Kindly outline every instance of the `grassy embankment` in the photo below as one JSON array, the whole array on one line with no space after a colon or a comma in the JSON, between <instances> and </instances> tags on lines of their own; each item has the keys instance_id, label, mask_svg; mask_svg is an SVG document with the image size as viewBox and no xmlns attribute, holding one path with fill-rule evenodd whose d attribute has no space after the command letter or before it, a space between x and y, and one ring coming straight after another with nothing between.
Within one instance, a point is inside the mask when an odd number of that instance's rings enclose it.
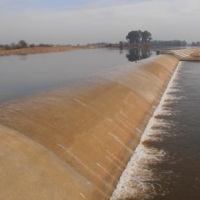
<instances>
[{"instance_id":1,"label":"grassy embankment","mask_svg":"<svg viewBox=\"0 0 200 200\"><path fill-rule=\"evenodd\" d=\"M96 46L60 46L56 47L36 47L28 48L16 49L8 50L0 49L0 56L13 55L18 55L35 54L47 53L56 52L60 52L76 50L86 49L90 49L99 48Z\"/></svg>"}]
</instances>

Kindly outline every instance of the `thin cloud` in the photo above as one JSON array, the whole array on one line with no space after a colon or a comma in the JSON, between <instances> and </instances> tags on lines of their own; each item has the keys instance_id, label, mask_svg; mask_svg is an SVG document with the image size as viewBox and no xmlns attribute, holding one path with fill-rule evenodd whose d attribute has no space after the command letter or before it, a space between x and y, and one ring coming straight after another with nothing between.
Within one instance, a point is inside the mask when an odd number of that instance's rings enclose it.
<instances>
[{"instance_id":1,"label":"thin cloud","mask_svg":"<svg viewBox=\"0 0 200 200\"><path fill-rule=\"evenodd\" d=\"M171 2L164 0L134 1L114 1L117 2L114 6L112 0L106 6L104 1L97 1L84 7L76 9L68 10L63 9L59 10L47 10L43 11L31 9L27 9L20 12L19 11L11 12L5 11L0 13L0 18L1 34L0 43L10 43L14 41L16 42L21 39L24 39L31 43L78 44L84 44L92 42L99 42L103 41L110 42L119 42L120 40L124 40L128 32L132 30L148 30L153 34L153 38L166 40L171 39L179 39L191 41L195 41L199 40L199 28L196 24L200 16L199 10L200 6L199 0L190 0L190 2L183 0L175 0Z\"/></svg>"}]
</instances>

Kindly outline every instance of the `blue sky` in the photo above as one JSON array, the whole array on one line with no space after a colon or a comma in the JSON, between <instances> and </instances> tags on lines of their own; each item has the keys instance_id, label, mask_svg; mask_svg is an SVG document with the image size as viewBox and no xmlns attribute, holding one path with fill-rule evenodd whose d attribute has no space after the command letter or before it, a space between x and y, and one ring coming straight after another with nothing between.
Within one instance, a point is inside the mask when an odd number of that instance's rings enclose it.
<instances>
[{"instance_id":1,"label":"blue sky","mask_svg":"<svg viewBox=\"0 0 200 200\"><path fill-rule=\"evenodd\" d=\"M168 40L171 39L178 39L190 41L195 41L200 40L198 21L200 18L200 0L111 0L0 0L0 23L1 31L0 44L15 42L23 39L30 43L42 43L65 44L84 44L103 41L108 42L118 42L125 39L128 32L132 30L147 30L151 32L154 39Z\"/></svg>"}]
</instances>

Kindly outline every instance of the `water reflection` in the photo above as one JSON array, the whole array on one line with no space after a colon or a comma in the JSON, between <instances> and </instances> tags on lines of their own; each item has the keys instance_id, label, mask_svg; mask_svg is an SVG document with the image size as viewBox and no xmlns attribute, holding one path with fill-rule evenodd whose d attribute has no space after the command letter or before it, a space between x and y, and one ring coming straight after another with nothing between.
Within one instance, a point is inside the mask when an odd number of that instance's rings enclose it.
<instances>
[{"instance_id":1,"label":"water reflection","mask_svg":"<svg viewBox=\"0 0 200 200\"><path fill-rule=\"evenodd\" d=\"M119 53L122 54L123 54L123 49L120 49Z\"/></svg>"},{"instance_id":2,"label":"water reflection","mask_svg":"<svg viewBox=\"0 0 200 200\"><path fill-rule=\"evenodd\" d=\"M144 49L130 49L128 54L126 56L128 60L132 62L135 61L147 58L151 56L152 54L150 50Z\"/></svg>"}]
</instances>

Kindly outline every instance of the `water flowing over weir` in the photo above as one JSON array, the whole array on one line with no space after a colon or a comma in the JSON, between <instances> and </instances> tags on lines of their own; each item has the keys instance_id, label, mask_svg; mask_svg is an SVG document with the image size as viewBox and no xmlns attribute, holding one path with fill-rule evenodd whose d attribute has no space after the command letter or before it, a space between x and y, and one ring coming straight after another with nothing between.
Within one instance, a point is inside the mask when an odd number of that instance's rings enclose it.
<instances>
[{"instance_id":1,"label":"water flowing over weir","mask_svg":"<svg viewBox=\"0 0 200 200\"><path fill-rule=\"evenodd\" d=\"M0 186L0 199L27 199L31 200L40 199L47 200L60 199L78 200L85 199L109 199L121 175L139 142L143 132L156 107L160 100L173 73L177 66L178 60L171 56L163 55L141 61L136 64L128 64L91 77L77 85L68 87L64 87L25 98L19 101L5 104L0 107L0 175L1 179Z\"/></svg>"},{"instance_id":2,"label":"water flowing over weir","mask_svg":"<svg viewBox=\"0 0 200 200\"><path fill-rule=\"evenodd\" d=\"M165 153L162 149L158 149L154 147L150 147L145 143L152 142L162 140L161 136L166 133L162 130L155 130L155 127L162 127L166 125L163 121L156 117L161 114L170 115L169 111L165 111L163 104L165 103L166 99L169 100L171 96L168 93L172 91L172 87L173 82L177 74L178 66L170 81L165 91L159 104L154 112L145 129L140 142L129 162L126 167L121 176L116 189L114 191L110 199L111 200L133 199L137 200L144 199L151 199L157 195L165 195L165 191L160 192L161 186L159 183L159 177L157 173L151 167L151 165L161 162L164 159Z\"/></svg>"}]
</instances>

